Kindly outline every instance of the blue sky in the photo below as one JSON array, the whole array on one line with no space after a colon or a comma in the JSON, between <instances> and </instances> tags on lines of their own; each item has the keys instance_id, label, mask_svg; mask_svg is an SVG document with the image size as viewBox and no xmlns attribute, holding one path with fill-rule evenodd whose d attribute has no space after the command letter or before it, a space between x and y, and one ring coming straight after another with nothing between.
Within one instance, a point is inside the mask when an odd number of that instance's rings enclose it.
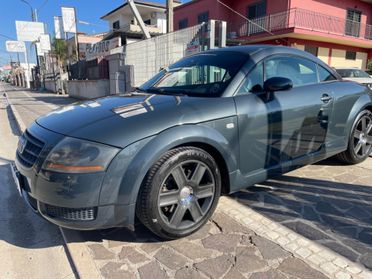
<instances>
[{"instance_id":1,"label":"blue sky","mask_svg":"<svg viewBox=\"0 0 372 279\"><path fill-rule=\"evenodd\" d=\"M75 7L76 8L78 20L81 20L101 26L96 26L78 25L78 31L90 33L107 31L108 27L105 21L100 20L100 17L108 12L124 3L124 0L56 0L27 0L34 8L38 9L38 20L47 24L48 32L53 33L54 29L53 20L53 16L61 15L60 7L63 6ZM1 4L0 13L0 65L8 63L10 59L9 54L5 49L5 41L8 40L2 36L4 35L16 39L15 20L31 20L31 12L29 6L28 6L20 0L3 0ZM30 55L30 62L34 62L35 58L34 51ZM11 56L14 62L17 60L17 54L12 52ZM165 3L165 0L151 0L151 2ZM23 62L23 55L20 54L21 62Z\"/></svg>"}]
</instances>

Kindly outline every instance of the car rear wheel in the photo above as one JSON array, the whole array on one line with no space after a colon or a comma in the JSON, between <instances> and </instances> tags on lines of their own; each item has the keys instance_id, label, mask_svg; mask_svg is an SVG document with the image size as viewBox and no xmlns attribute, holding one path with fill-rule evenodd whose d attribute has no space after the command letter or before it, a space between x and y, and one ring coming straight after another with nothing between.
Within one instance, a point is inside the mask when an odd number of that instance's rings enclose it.
<instances>
[{"instance_id":1,"label":"car rear wheel","mask_svg":"<svg viewBox=\"0 0 372 279\"><path fill-rule=\"evenodd\" d=\"M221 176L217 165L213 157L202 149L191 147L182 147L166 152L149 171L141 187L137 203L137 215L140 221L148 228L157 235L165 239L174 239L186 236L194 232L204 225L215 210L220 195L221 187Z\"/></svg>"},{"instance_id":2,"label":"car rear wheel","mask_svg":"<svg viewBox=\"0 0 372 279\"><path fill-rule=\"evenodd\" d=\"M348 148L347 150L337 155L340 160L349 164L357 164L363 161L368 157L372 150L372 114L369 110L365 110L360 112L355 121L352 127L349 139Z\"/></svg>"}]
</instances>

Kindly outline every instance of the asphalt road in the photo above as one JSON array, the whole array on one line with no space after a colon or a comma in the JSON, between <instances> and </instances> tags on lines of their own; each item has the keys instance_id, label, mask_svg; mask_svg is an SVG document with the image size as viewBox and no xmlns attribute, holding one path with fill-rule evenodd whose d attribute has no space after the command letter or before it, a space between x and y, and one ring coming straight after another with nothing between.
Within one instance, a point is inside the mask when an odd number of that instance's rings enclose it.
<instances>
[{"instance_id":1,"label":"asphalt road","mask_svg":"<svg viewBox=\"0 0 372 279\"><path fill-rule=\"evenodd\" d=\"M32 212L24 202L17 192L16 187L13 181L9 164L14 160L15 151L18 139L18 132L15 121L3 95L4 89L8 86L0 83L0 196L0 278L76 278L71 267L65 250L64 243L59 228L47 222Z\"/></svg>"}]
</instances>

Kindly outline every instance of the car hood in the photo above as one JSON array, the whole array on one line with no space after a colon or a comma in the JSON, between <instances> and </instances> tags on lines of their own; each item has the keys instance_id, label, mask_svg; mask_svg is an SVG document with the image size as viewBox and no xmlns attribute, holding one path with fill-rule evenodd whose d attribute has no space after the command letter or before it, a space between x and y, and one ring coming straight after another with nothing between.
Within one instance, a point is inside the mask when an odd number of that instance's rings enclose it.
<instances>
[{"instance_id":1,"label":"car hood","mask_svg":"<svg viewBox=\"0 0 372 279\"><path fill-rule=\"evenodd\" d=\"M142 96L117 96L102 98L90 101L80 102L55 110L35 121L41 126L55 132L68 136L99 142L123 148L128 145L143 138L151 136L171 127L179 125L192 124L235 115L235 106L232 98L210 98L188 97L186 96L178 97L166 95L146 95Z\"/></svg>"},{"instance_id":2,"label":"car hood","mask_svg":"<svg viewBox=\"0 0 372 279\"><path fill-rule=\"evenodd\" d=\"M372 82L372 78L344 78L342 79L352 81L362 84L371 84Z\"/></svg>"}]
</instances>

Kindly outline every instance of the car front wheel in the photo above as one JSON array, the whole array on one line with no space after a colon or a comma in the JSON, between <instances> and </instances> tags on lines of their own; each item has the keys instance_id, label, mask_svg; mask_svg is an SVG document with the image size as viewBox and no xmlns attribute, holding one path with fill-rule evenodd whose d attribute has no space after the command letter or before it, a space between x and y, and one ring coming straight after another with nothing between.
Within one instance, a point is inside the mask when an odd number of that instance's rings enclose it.
<instances>
[{"instance_id":1,"label":"car front wheel","mask_svg":"<svg viewBox=\"0 0 372 279\"><path fill-rule=\"evenodd\" d=\"M368 157L372 150L372 113L368 110L364 110L359 113L355 120L350 133L349 138L348 149L337 156L340 160L349 164L357 164L363 161Z\"/></svg>"},{"instance_id":2,"label":"car front wheel","mask_svg":"<svg viewBox=\"0 0 372 279\"><path fill-rule=\"evenodd\" d=\"M144 225L157 235L165 239L174 239L186 236L194 232L204 225L215 210L220 195L221 187L221 178L219 169L213 157L202 149L191 147L182 147L166 152L149 171L141 187L137 202L137 216Z\"/></svg>"}]
</instances>

